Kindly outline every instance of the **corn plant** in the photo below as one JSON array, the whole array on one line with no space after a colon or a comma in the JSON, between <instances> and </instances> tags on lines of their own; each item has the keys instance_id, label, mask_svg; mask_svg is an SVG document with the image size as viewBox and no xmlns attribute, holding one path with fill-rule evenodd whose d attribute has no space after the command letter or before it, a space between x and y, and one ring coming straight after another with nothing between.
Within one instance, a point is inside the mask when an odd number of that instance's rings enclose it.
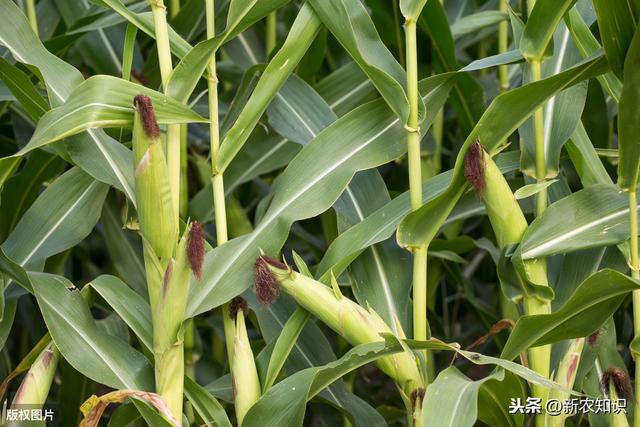
<instances>
[{"instance_id":1,"label":"corn plant","mask_svg":"<svg viewBox=\"0 0 640 427\"><path fill-rule=\"evenodd\" d=\"M640 353L640 283L637 189L640 171L640 1L626 0L0 0L0 391L3 425L120 426L509 426L640 426L640 377L635 369Z\"/></svg>"}]
</instances>

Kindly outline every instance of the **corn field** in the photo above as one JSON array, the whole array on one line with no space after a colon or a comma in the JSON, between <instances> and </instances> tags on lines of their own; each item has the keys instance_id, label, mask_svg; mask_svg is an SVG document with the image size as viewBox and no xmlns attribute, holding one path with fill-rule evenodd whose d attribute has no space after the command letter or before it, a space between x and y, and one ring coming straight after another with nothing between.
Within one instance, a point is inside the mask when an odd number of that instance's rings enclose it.
<instances>
[{"instance_id":1,"label":"corn field","mask_svg":"<svg viewBox=\"0 0 640 427\"><path fill-rule=\"evenodd\" d=\"M0 0L0 425L19 426L415 427L542 427L585 426L640 427L640 282L637 197L640 161L640 0Z\"/></svg>"}]
</instances>

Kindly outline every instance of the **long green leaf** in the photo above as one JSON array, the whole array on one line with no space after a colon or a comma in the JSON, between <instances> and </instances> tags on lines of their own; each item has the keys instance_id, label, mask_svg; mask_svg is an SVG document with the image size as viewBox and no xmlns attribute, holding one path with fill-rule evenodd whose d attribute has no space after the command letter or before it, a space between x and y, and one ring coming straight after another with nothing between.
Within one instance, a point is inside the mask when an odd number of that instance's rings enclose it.
<instances>
[{"instance_id":1,"label":"long green leaf","mask_svg":"<svg viewBox=\"0 0 640 427\"><path fill-rule=\"evenodd\" d=\"M423 425L431 427L448 427L452 426L461 427L470 427L475 425L478 414L478 398L481 386L487 381L504 379L504 371L498 371L477 381L470 380L456 368L452 366L440 372L433 383L429 385L426 392L423 405Z\"/></svg>"},{"instance_id":2,"label":"long green leaf","mask_svg":"<svg viewBox=\"0 0 640 427\"><path fill-rule=\"evenodd\" d=\"M356 172L383 164L404 153L407 145L403 142L404 127L380 99L361 106L335 122L304 148L289 165L275 185L273 199L268 210L252 233L230 241L208 253L205 259L202 280L197 286L193 286L187 312L191 316L217 306L246 289L251 283L251 268L261 249L273 255L280 250L294 221L316 215L331 206ZM421 87L431 105L442 105L451 87L451 74L427 79ZM436 111L431 110L425 128L433 121Z\"/></svg>"},{"instance_id":3,"label":"long green leaf","mask_svg":"<svg viewBox=\"0 0 640 427\"><path fill-rule=\"evenodd\" d=\"M506 344L501 355L502 359L510 360L516 357L528 348L553 343L561 340L588 336L600 327L616 310L630 292L640 289L640 283L614 270L606 269L591 276L582 283L563 307L551 314L523 316L519 319Z\"/></svg>"},{"instance_id":4,"label":"long green leaf","mask_svg":"<svg viewBox=\"0 0 640 427\"><path fill-rule=\"evenodd\" d=\"M446 192L413 213L409 214L400 224L398 230L398 240L401 245L407 247L421 246L433 238L463 192L466 184L463 174L463 160L469 146L478 138L488 151L492 151L550 97L562 90L584 80L598 75L606 70L606 62L602 56L580 64L562 73L508 92L497 97L488 108L472 132L467 138L457 157L451 183Z\"/></svg>"},{"instance_id":5,"label":"long green leaf","mask_svg":"<svg viewBox=\"0 0 640 427\"><path fill-rule=\"evenodd\" d=\"M0 57L0 78L9 88L16 98L24 107L27 112L35 122L50 108L47 103L37 91L26 74L13 65L9 63L4 59Z\"/></svg>"},{"instance_id":6,"label":"long green leaf","mask_svg":"<svg viewBox=\"0 0 640 427\"><path fill-rule=\"evenodd\" d=\"M14 230L1 246L5 253L20 265L30 267L40 265L46 258L63 251L75 245L87 236L99 219L100 211L108 190L107 186L94 180L78 168L73 168L54 181L38 198L22 217L16 226Z\"/></svg>"},{"instance_id":7,"label":"long green leaf","mask_svg":"<svg viewBox=\"0 0 640 427\"><path fill-rule=\"evenodd\" d=\"M351 262L367 247L385 240L391 237L402 219L411 211L409 201L409 193L405 192L395 198L359 223L339 235L330 245L317 268L317 275L323 281L329 280L331 270L336 275L340 275ZM422 201L425 203L432 200L446 190L451 180L452 172L447 171L424 182L422 192ZM510 152L498 156L496 162L502 172L506 173L516 170L519 165L519 152Z\"/></svg>"},{"instance_id":8,"label":"long green leaf","mask_svg":"<svg viewBox=\"0 0 640 427\"><path fill-rule=\"evenodd\" d=\"M185 396L191 404L194 409L200 416L203 420L206 426L228 427L232 426L227 416L223 407L214 396L213 396L205 389L189 377L185 377L184 387Z\"/></svg>"},{"instance_id":9,"label":"long green leaf","mask_svg":"<svg viewBox=\"0 0 640 427\"><path fill-rule=\"evenodd\" d=\"M612 70L618 77L622 79L626 54L636 31L640 11L636 2L631 0L623 0L612 2L605 0L593 0L593 4L596 14L600 34L606 55Z\"/></svg>"},{"instance_id":10,"label":"long green leaf","mask_svg":"<svg viewBox=\"0 0 640 427\"><path fill-rule=\"evenodd\" d=\"M175 124L195 122L206 122L203 118L173 99L140 85L119 78L108 76L95 76L82 83L72 92L63 105L50 111L41 118L33 136L27 145L15 155L23 155L32 150L92 128L105 127L131 126L133 119L133 98L137 95L145 95L151 98L159 124Z\"/></svg>"},{"instance_id":11,"label":"long green leaf","mask_svg":"<svg viewBox=\"0 0 640 427\"><path fill-rule=\"evenodd\" d=\"M613 184L597 184L577 192L551 205L545 213L533 221L523 237L520 248L522 259L530 259L595 247L607 246L617 244L629 238L628 201L628 196ZM558 221L560 215L564 220Z\"/></svg>"},{"instance_id":12,"label":"long green leaf","mask_svg":"<svg viewBox=\"0 0 640 427\"><path fill-rule=\"evenodd\" d=\"M293 25L285 42L269 63L250 98L234 124L224 137L216 164L217 170L224 171L247 140L270 102L287 79L311 44L320 28L320 22L318 18L307 4L300 11Z\"/></svg>"},{"instance_id":13,"label":"long green leaf","mask_svg":"<svg viewBox=\"0 0 640 427\"><path fill-rule=\"evenodd\" d=\"M102 384L118 389L125 388L137 390L154 390L153 370L148 360L126 343L102 331L96 324L90 313L89 308L77 290L73 290L73 285L63 277L33 272L30 277L38 303L42 312L45 322L54 342L66 360L84 375Z\"/></svg>"},{"instance_id":14,"label":"long green leaf","mask_svg":"<svg viewBox=\"0 0 640 427\"><path fill-rule=\"evenodd\" d=\"M369 77L382 96L403 123L407 120L409 112L407 96L405 92L406 82L406 76L402 68L380 39L375 27L368 14L363 4L358 1L344 0L309 0L309 2L324 24L338 40L360 67ZM424 112L424 105L421 105L421 111Z\"/></svg>"},{"instance_id":15,"label":"long green leaf","mask_svg":"<svg viewBox=\"0 0 640 427\"><path fill-rule=\"evenodd\" d=\"M619 105L618 118L618 148L619 152L618 173L618 185L625 190L635 191L640 173L640 142L637 138L640 134L640 75L637 71L640 66L640 30L636 30L624 63L624 77L622 93Z\"/></svg>"},{"instance_id":16,"label":"long green leaf","mask_svg":"<svg viewBox=\"0 0 640 427\"><path fill-rule=\"evenodd\" d=\"M544 56L547 50L557 26L566 12L572 7L576 0L537 0L531 14L525 26L520 45L524 57L528 60L541 60Z\"/></svg>"},{"instance_id":17,"label":"long green leaf","mask_svg":"<svg viewBox=\"0 0 640 427\"><path fill-rule=\"evenodd\" d=\"M140 295L136 293L123 282L114 276L102 275L93 280L86 285L90 287L105 300L114 311L132 330L149 351L153 351L153 331L151 317L151 310L149 304Z\"/></svg>"}]
</instances>

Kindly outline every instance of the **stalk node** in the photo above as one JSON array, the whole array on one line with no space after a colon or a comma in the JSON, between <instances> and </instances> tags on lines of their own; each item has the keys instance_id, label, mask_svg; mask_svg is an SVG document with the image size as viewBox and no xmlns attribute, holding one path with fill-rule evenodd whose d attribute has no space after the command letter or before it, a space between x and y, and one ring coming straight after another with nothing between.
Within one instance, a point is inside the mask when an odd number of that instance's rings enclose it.
<instances>
[{"instance_id":1,"label":"stalk node","mask_svg":"<svg viewBox=\"0 0 640 427\"><path fill-rule=\"evenodd\" d=\"M407 124L405 124L404 127L405 130L410 133L415 133L420 134L421 129L420 128L419 126L415 127L412 127Z\"/></svg>"}]
</instances>

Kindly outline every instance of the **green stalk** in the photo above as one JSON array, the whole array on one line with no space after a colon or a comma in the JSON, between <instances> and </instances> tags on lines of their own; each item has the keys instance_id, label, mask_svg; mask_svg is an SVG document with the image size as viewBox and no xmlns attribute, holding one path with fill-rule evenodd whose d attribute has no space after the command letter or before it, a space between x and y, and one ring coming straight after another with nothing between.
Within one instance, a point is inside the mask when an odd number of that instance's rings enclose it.
<instances>
[{"instance_id":1,"label":"green stalk","mask_svg":"<svg viewBox=\"0 0 640 427\"><path fill-rule=\"evenodd\" d=\"M35 0L26 0L26 5L25 3L27 17L30 25L35 34L39 35L37 16L35 4Z\"/></svg>"},{"instance_id":2,"label":"green stalk","mask_svg":"<svg viewBox=\"0 0 640 427\"><path fill-rule=\"evenodd\" d=\"M250 372L238 372L246 370L248 366L255 366L250 347L246 350L247 344L238 344L238 339L243 342L247 335L245 321L234 321L229 302L222 305L222 313L227 353L232 376L236 378L250 378L252 381L241 381L236 384L236 411L240 423L244 415L260 396L260 386L258 381L257 389L254 383L258 378ZM222 245L228 241L228 231L226 205L224 187L223 172L218 170L216 166L220 145L218 118L218 85L216 65L216 53L213 51L209 63L209 78L208 82L210 121L210 152L212 168L212 182L217 244ZM207 37L211 40L215 35L215 25L214 0L206 0L206 17ZM242 352L238 361L235 354L239 347Z\"/></svg>"},{"instance_id":3,"label":"green stalk","mask_svg":"<svg viewBox=\"0 0 640 427\"><path fill-rule=\"evenodd\" d=\"M164 92L167 93L168 87L168 82L173 69L170 47L168 26L166 16L166 7L163 0L149 0L153 16L160 72ZM169 175L169 179L173 203L173 209L174 215L177 219L179 215L180 197L180 169L181 165L180 156L181 147L180 136L181 134L180 125L169 125L167 128L167 156Z\"/></svg>"},{"instance_id":4,"label":"green stalk","mask_svg":"<svg viewBox=\"0 0 640 427\"><path fill-rule=\"evenodd\" d=\"M419 99L418 84L418 67L416 21L412 19L407 19L405 24L406 50L407 93L409 101L409 117L406 125L408 150L409 178L409 186L411 207L414 211L420 208L422 204L422 181L420 135L418 116L418 103ZM427 311L427 245L415 249L413 256L413 331L415 340L426 340L428 336Z\"/></svg>"},{"instance_id":5,"label":"green stalk","mask_svg":"<svg viewBox=\"0 0 640 427\"><path fill-rule=\"evenodd\" d=\"M535 111L534 116L535 148L535 170L538 183L543 183L546 179L546 166L544 140L544 123L543 108L541 107ZM548 198L546 188L536 193L536 215L539 216L546 210ZM541 80L541 60L535 60L530 61L532 77L532 82L536 82Z\"/></svg>"},{"instance_id":6,"label":"green stalk","mask_svg":"<svg viewBox=\"0 0 640 427\"><path fill-rule=\"evenodd\" d=\"M498 32L498 47L499 53L505 53L508 49L508 29L509 23L505 20L500 22ZM507 91L509 88L508 69L508 65L502 65L498 67L499 81L499 90L501 93ZM499 11L505 13L508 11L508 0L499 0Z\"/></svg>"},{"instance_id":7,"label":"green stalk","mask_svg":"<svg viewBox=\"0 0 640 427\"><path fill-rule=\"evenodd\" d=\"M212 184L214 207L214 219L216 230L217 245L220 246L228 241L228 231L226 215L226 203L225 199L223 173L217 170L216 163L220 147L220 140L218 118L218 85L216 63L216 53L212 52L208 67L209 76L208 81L208 100L210 116L210 157L212 169ZM233 359L233 340L235 327L231 321L228 304L223 304L222 309L222 315L224 326L226 346L230 367ZM215 17L214 0L206 0L206 27L208 40L215 37Z\"/></svg>"},{"instance_id":8,"label":"green stalk","mask_svg":"<svg viewBox=\"0 0 640 427\"><path fill-rule=\"evenodd\" d=\"M580 360L582 351L584 346L585 338L578 338L571 341L567 350L561 361L555 374L555 381L567 390L573 389ZM551 416L547 413L546 418L546 427L564 427L567 416L576 415L574 414L563 414ZM558 389L552 389L549 393L549 399L554 399L563 402L571 397L569 393Z\"/></svg>"},{"instance_id":9,"label":"green stalk","mask_svg":"<svg viewBox=\"0 0 640 427\"><path fill-rule=\"evenodd\" d=\"M32 365L23 380L16 393L11 407L16 408L20 405L32 405L43 406L46 401L55 373L57 367L60 354L53 342L50 342L39 355Z\"/></svg>"},{"instance_id":10,"label":"green stalk","mask_svg":"<svg viewBox=\"0 0 640 427\"><path fill-rule=\"evenodd\" d=\"M266 54L267 56L275 49L277 41L277 12L273 11L267 15L266 22L266 35L265 40Z\"/></svg>"},{"instance_id":11,"label":"green stalk","mask_svg":"<svg viewBox=\"0 0 640 427\"><path fill-rule=\"evenodd\" d=\"M631 272L634 279L640 279L640 274L638 252L638 219L637 200L636 185L629 189L630 235L630 242ZM640 335L640 291L633 291L633 314L634 334L636 338ZM635 385L634 403L636 408L640 408L640 375L636 373L634 381ZM640 410L634 411L634 426L640 426ZM637 355L632 353L637 372Z\"/></svg>"}]
</instances>

